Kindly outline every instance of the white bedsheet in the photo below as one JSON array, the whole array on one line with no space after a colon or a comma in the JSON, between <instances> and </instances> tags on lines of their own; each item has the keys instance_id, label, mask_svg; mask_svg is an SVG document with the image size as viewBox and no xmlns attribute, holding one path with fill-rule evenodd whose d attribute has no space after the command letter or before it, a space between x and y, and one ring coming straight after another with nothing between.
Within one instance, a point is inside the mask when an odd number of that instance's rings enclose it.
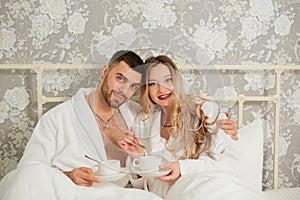
<instances>
[{"instance_id":1,"label":"white bedsheet","mask_svg":"<svg viewBox=\"0 0 300 200\"><path fill-rule=\"evenodd\" d=\"M185 176L181 177L170 190L167 195L166 200L214 200L265 200L262 191L257 191L251 190L248 183L241 180L238 176L224 172L218 172L210 172L197 175Z\"/></svg>"},{"instance_id":2,"label":"white bedsheet","mask_svg":"<svg viewBox=\"0 0 300 200\"><path fill-rule=\"evenodd\" d=\"M267 191L264 192L264 196L265 196L267 200L299 200L300 198L300 187L297 187L293 188L287 188L275 190L271 190Z\"/></svg>"},{"instance_id":3,"label":"white bedsheet","mask_svg":"<svg viewBox=\"0 0 300 200\"><path fill-rule=\"evenodd\" d=\"M123 200L138 200L142 199L149 200L161 199L161 198L151 193L139 189L125 188L109 183L98 184L92 187L77 186L66 176L57 169L43 164L34 164L32 165L24 166L11 172L11 173L4 177L0 190L0 200L15 200L19 199L26 200L81 200L118 199Z\"/></svg>"}]
</instances>

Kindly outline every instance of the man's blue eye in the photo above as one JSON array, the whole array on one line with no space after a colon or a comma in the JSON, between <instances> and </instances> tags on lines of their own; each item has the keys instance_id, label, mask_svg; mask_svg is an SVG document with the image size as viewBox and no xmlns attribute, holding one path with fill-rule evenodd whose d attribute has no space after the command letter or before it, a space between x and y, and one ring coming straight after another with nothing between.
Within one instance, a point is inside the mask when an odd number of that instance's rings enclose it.
<instances>
[{"instance_id":1,"label":"man's blue eye","mask_svg":"<svg viewBox=\"0 0 300 200\"><path fill-rule=\"evenodd\" d=\"M136 85L131 85L132 90L133 89L136 89L140 86Z\"/></svg>"},{"instance_id":2,"label":"man's blue eye","mask_svg":"<svg viewBox=\"0 0 300 200\"><path fill-rule=\"evenodd\" d=\"M120 76L121 77L117 77L118 80L124 82L125 81L124 77Z\"/></svg>"}]
</instances>

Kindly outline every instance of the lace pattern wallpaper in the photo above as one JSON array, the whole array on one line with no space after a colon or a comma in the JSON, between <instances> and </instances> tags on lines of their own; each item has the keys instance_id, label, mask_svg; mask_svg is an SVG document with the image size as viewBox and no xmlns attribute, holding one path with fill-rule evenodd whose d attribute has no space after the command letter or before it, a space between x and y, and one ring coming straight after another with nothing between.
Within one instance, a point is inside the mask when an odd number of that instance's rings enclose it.
<instances>
[{"instance_id":1,"label":"lace pattern wallpaper","mask_svg":"<svg viewBox=\"0 0 300 200\"><path fill-rule=\"evenodd\" d=\"M71 96L81 87L95 87L101 76L101 68L116 50L131 49L146 58L150 55L166 54L172 58L178 66L191 65L194 69L182 73L193 92L212 95L218 88L227 94L263 95L274 93L275 79L274 72L265 70L251 71L221 70L217 71L220 85L207 88L205 77L210 75L202 71L198 73L201 65L261 65L300 65L300 2L296 0L285 1L281 0L166 0L83 0L79 1L63 0L1 0L0 5L0 63L9 67L5 69L0 69L0 179L15 167L20 159L27 142L37 121L36 82L35 72L30 69L10 69L11 64L81 64L80 70L52 69L43 72L43 94L47 96ZM279 160L279 188L300 186L300 110L300 70L290 70L283 73L280 111ZM265 126L264 145L264 167L263 185L265 189L272 188L273 182L273 164L274 106L273 102L255 103L246 103L245 108L244 125L256 118L263 117ZM237 119L237 105L228 103L223 106L230 110L232 119ZM99 63L99 70L86 69L84 63ZM44 112L56 104L46 103Z\"/></svg>"}]
</instances>

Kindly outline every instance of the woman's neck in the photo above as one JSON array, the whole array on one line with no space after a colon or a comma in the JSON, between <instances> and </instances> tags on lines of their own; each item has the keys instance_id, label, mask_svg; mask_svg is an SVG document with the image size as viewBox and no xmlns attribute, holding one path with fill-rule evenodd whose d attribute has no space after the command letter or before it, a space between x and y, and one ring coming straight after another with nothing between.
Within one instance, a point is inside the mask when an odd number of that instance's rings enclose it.
<instances>
[{"instance_id":1,"label":"woman's neck","mask_svg":"<svg viewBox=\"0 0 300 200\"><path fill-rule=\"evenodd\" d=\"M174 112L174 106L166 106L168 107L164 107L162 108L161 121L162 125L169 126L169 125L173 125L176 123L173 121L171 121L171 117L173 112Z\"/></svg>"}]
</instances>

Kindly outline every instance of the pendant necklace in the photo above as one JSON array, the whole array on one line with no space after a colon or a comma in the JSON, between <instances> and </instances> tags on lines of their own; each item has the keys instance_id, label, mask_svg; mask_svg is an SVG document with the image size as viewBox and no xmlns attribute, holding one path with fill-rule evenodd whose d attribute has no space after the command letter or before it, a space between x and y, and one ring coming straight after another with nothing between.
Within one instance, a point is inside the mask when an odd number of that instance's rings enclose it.
<instances>
[{"instance_id":1,"label":"pendant necklace","mask_svg":"<svg viewBox=\"0 0 300 200\"><path fill-rule=\"evenodd\" d=\"M172 123L169 125L164 124L161 120L161 127L167 128L171 128L176 127L176 125L172 125Z\"/></svg>"},{"instance_id":2,"label":"pendant necklace","mask_svg":"<svg viewBox=\"0 0 300 200\"><path fill-rule=\"evenodd\" d=\"M110 116L107 120L103 120L94 110L95 104L95 91L93 96L94 100L94 104L93 108L92 108L90 100L89 101L90 107L95 116L99 119L105 124L104 128L108 129L109 127L108 122L109 124L109 121L113 118L114 114L114 113L113 111L111 118Z\"/></svg>"},{"instance_id":3,"label":"pendant necklace","mask_svg":"<svg viewBox=\"0 0 300 200\"><path fill-rule=\"evenodd\" d=\"M169 125L161 124L162 127L167 128L172 128L176 126L177 125Z\"/></svg>"}]
</instances>

